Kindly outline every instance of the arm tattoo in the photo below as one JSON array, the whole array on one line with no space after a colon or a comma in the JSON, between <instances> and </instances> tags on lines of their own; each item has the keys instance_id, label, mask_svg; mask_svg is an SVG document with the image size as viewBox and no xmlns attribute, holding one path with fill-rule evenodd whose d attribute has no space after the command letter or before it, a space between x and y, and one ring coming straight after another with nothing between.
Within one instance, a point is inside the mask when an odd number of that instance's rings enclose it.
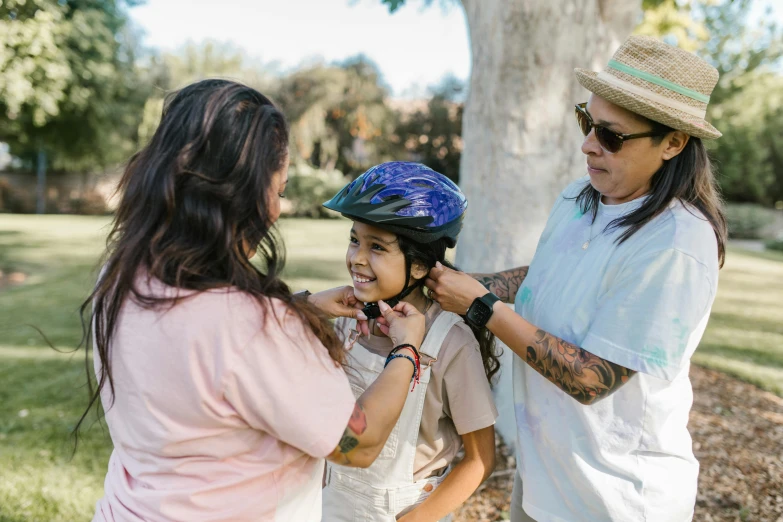
<instances>
[{"instance_id":1,"label":"arm tattoo","mask_svg":"<svg viewBox=\"0 0 783 522\"><path fill-rule=\"evenodd\" d=\"M367 427L367 421L365 412L357 402L346 427L337 447L332 453L331 460L339 464L346 465L350 465L351 462L348 453L355 449L359 445L359 441L357 437L364 433Z\"/></svg>"},{"instance_id":2,"label":"arm tattoo","mask_svg":"<svg viewBox=\"0 0 783 522\"><path fill-rule=\"evenodd\" d=\"M536 333L535 345L527 347L526 360L536 371L583 404L590 404L611 394L628 381L636 372L601 358L575 345L565 341L539 329Z\"/></svg>"},{"instance_id":3,"label":"arm tattoo","mask_svg":"<svg viewBox=\"0 0 783 522\"><path fill-rule=\"evenodd\" d=\"M491 292L498 296L503 302L512 303L527 274L529 267L525 266L491 274L472 274L474 278L480 282Z\"/></svg>"},{"instance_id":4,"label":"arm tattoo","mask_svg":"<svg viewBox=\"0 0 783 522\"><path fill-rule=\"evenodd\" d=\"M339 444L340 452L344 454L349 452L358 446L358 439L346 433L345 432Z\"/></svg>"},{"instance_id":5,"label":"arm tattoo","mask_svg":"<svg viewBox=\"0 0 783 522\"><path fill-rule=\"evenodd\" d=\"M367 425L366 416L360 405L357 403L354 408L353 412L349 420L348 424L348 428L356 434L359 435L363 434L366 429Z\"/></svg>"}]
</instances>

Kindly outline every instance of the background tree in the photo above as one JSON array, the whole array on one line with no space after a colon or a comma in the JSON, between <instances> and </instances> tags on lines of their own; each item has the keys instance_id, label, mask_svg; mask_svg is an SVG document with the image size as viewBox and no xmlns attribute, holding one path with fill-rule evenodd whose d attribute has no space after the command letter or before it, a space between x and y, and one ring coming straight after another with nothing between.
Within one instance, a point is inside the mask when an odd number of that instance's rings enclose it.
<instances>
[{"instance_id":1,"label":"background tree","mask_svg":"<svg viewBox=\"0 0 783 522\"><path fill-rule=\"evenodd\" d=\"M586 99L587 94L576 82L573 72L574 67L603 68L616 47L629 35L641 17L641 0L462 0L470 36L472 67L463 120L463 149L460 171L460 185L471 202L471 218L466 221L456 262L465 270L491 271L529 262L554 200L567 183L584 173L584 161L579 150L581 136L573 120L573 104ZM381 0L392 12L404 4L405 0Z\"/></svg>"},{"instance_id":2,"label":"background tree","mask_svg":"<svg viewBox=\"0 0 783 522\"><path fill-rule=\"evenodd\" d=\"M199 43L189 43L173 52L151 52L146 67L146 73L153 88L149 97L145 102L138 130L138 147L144 146L152 136L160 121L165 95L196 81L208 78L226 78L241 81L266 93L270 90L275 83L274 75L260 64L249 59L243 50L230 44L207 40Z\"/></svg>"},{"instance_id":3,"label":"background tree","mask_svg":"<svg viewBox=\"0 0 783 522\"><path fill-rule=\"evenodd\" d=\"M291 122L292 142L292 152L316 167L331 170L337 169L347 174L357 174L365 170L375 163L391 159L393 146L387 138L394 133L395 118L393 111L387 104L388 90L376 65L365 57L360 55L334 65L317 65L296 71L283 78L273 93Z\"/></svg>"},{"instance_id":4,"label":"background tree","mask_svg":"<svg viewBox=\"0 0 783 522\"><path fill-rule=\"evenodd\" d=\"M749 20L759 0L714 0L707 2L665 0L645 11L645 20L636 31L653 35L697 53L716 67L720 74L720 80L711 96L708 117L724 135L721 139L709 143L711 154L718 168L718 179L724 195L729 201L758 203L769 205L783 199L783 77L780 70L783 53L783 29L769 10L757 20Z\"/></svg>"},{"instance_id":5,"label":"background tree","mask_svg":"<svg viewBox=\"0 0 783 522\"><path fill-rule=\"evenodd\" d=\"M431 90L431 97L424 107L416 107L407 102L396 104L399 115L399 122L394 133L389 139L400 146L401 158L420 162L447 176L455 182L459 182L459 172L462 148L462 123L464 108L464 84L455 76L447 76Z\"/></svg>"},{"instance_id":6,"label":"background tree","mask_svg":"<svg viewBox=\"0 0 783 522\"><path fill-rule=\"evenodd\" d=\"M456 257L457 266L466 271L492 271L530 263L553 202L569 182L585 174L585 160L579 149L582 138L573 116L574 104L586 100L588 94L578 83L572 70L576 67L602 69L615 50L627 37L641 19L640 0L462 0L466 16L470 40L472 68L463 117L460 186L470 201L469 217L465 223ZM499 410L498 430L507 441L513 441L514 421L510 371L504 371L496 393ZM381 0L392 12L404 4L405 0ZM510 367L510 350L505 350L504 365Z\"/></svg>"},{"instance_id":7,"label":"background tree","mask_svg":"<svg viewBox=\"0 0 783 522\"><path fill-rule=\"evenodd\" d=\"M143 75L135 66L135 37L128 28L125 7L136 4L136 0L5 0L0 7L0 140L8 142L14 155L28 165L37 164L39 178L38 211L44 212L45 167L48 163L55 168L76 170L90 166L105 166L124 160L135 148L139 114L148 93Z\"/></svg>"}]
</instances>

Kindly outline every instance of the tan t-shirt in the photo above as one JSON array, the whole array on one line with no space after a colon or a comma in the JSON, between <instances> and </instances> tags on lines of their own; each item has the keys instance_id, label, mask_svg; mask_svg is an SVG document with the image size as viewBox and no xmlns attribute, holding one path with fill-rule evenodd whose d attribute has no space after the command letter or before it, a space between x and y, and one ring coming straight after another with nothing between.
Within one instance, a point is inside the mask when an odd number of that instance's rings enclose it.
<instances>
[{"instance_id":1,"label":"tan t-shirt","mask_svg":"<svg viewBox=\"0 0 783 522\"><path fill-rule=\"evenodd\" d=\"M461 435L493 425L498 414L484 369L478 343L472 331L463 321L453 326L447 335L436 360L431 367L432 374L426 393L414 465L414 480L439 474L451 462L462 447ZM388 337L371 335L369 339L362 337L356 342L374 354L386 357L394 346ZM442 308L434 302L425 315L427 332ZM344 331L346 319L338 319L335 326L338 331ZM347 372L349 380L357 379L351 372Z\"/></svg>"}]
</instances>

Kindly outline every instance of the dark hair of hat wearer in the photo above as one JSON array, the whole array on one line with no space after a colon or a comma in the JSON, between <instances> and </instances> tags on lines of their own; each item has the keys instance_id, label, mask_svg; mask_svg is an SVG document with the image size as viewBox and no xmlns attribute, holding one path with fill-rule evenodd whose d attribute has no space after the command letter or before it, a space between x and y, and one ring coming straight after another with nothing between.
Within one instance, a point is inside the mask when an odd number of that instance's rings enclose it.
<instances>
[{"instance_id":1,"label":"dark hair of hat wearer","mask_svg":"<svg viewBox=\"0 0 783 522\"><path fill-rule=\"evenodd\" d=\"M641 206L629 214L615 219L607 225L606 230L615 229L625 229L616 241L621 244L638 232L642 227L664 211L674 199L678 199L689 209L695 209L709 222L717 238L719 267L723 267L728 231L722 200L718 191L712 166L708 153L701 139L690 136L688 142L678 155L666 161L650 180L650 190ZM592 213L592 220L596 219L601 194L589 182L575 198L584 214ZM640 115L636 115L649 123L652 132L660 132L661 136L651 138L656 145L660 144L674 129Z\"/></svg>"}]
</instances>

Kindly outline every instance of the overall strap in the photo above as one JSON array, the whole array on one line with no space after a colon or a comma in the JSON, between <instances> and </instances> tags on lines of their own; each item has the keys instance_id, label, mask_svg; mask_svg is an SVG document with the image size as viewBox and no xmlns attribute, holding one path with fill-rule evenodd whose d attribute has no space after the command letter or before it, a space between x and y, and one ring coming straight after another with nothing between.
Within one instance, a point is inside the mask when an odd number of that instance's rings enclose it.
<instances>
[{"instance_id":1,"label":"overall strap","mask_svg":"<svg viewBox=\"0 0 783 522\"><path fill-rule=\"evenodd\" d=\"M435 319L426 334L422 345L420 349L420 353L436 359L448 333L454 325L462 321L460 316L451 312L441 311Z\"/></svg>"},{"instance_id":2,"label":"overall strap","mask_svg":"<svg viewBox=\"0 0 783 522\"><path fill-rule=\"evenodd\" d=\"M422 357L421 365L422 371L419 381L425 384L429 382L431 375L430 367L436 360L444 342L449 332L454 325L462 321L462 318L458 315L450 312L442 311L435 319L433 323L427 332L421 348L419 350Z\"/></svg>"}]
</instances>

